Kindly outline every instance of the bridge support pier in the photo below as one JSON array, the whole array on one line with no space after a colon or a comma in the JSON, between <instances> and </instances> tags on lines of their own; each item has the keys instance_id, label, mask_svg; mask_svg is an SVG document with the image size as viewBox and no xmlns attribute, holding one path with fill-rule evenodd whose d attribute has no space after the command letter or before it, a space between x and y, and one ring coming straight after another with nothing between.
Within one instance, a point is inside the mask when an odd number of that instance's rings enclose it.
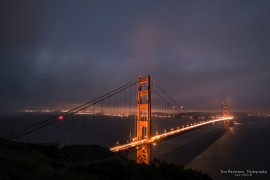
<instances>
[{"instance_id":1,"label":"bridge support pier","mask_svg":"<svg viewBox=\"0 0 270 180\"><path fill-rule=\"evenodd\" d=\"M143 164L141 163L149 164L149 163L151 159L151 149L150 144L145 144L143 145L142 145L138 147L137 148L137 161L136 159L137 163Z\"/></svg>"},{"instance_id":2,"label":"bridge support pier","mask_svg":"<svg viewBox=\"0 0 270 180\"><path fill-rule=\"evenodd\" d=\"M149 164L149 163L151 159L151 150L150 146L148 143L149 139L150 141L151 131L150 121L151 119L151 86L150 77L149 75L145 77L139 77L138 84L138 102L137 123L137 140L141 140L146 139L146 143L137 148L136 156L137 158L137 163L142 163Z\"/></svg>"}]
</instances>

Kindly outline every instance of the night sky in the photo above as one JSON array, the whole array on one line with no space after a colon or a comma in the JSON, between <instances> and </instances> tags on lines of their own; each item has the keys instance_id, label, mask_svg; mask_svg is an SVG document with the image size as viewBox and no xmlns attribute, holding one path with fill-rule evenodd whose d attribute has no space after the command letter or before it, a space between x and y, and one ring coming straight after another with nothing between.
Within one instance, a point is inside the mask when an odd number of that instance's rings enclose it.
<instances>
[{"instance_id":1,"label":"night sky","mask_svg":"<svg viewBox=\"0 0 270 180\"><path fill-rule=\"evenodd\" d=\"M149 74L165 88L167 92L188 109L209 110L215 110L219 108L222 101L226 101L232 111L270 112L270 1L264 0L250 0L189 1L175 1L141 0L127 1L79 0L65 1L53 0L49 1L23 0L1 0L0 5L0 84L0 111L27 109L58 109L71 107L103 94L142 75Z\"/></svg>"}]
</instances>

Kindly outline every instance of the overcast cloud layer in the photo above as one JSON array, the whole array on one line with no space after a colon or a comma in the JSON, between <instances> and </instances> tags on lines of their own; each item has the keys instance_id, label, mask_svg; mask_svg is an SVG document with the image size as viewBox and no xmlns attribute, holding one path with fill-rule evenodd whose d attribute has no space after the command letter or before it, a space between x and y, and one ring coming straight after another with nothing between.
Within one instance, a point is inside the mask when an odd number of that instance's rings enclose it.
<instances>
[{"instance_id":1,"label":"overcast cloud layer","mask_svg":"<svg viewBox=\"0 0 270 180\"><path fill-rule=\"evenodd\" d=\"M67 107L84 102L90 99L101 95L141 75L149 74L156 80L180 103L190 109L209 110L216 110L222 101L226 101L233 111L253 111L270 112L270 15L270 1L227 0L213 1L104 1L57 1L31 1L27 0L15 1L0 1L0 58L1 62L0 71L0 101L1 111L23 109L58 108Z\"/></svg>"}]
</instances>

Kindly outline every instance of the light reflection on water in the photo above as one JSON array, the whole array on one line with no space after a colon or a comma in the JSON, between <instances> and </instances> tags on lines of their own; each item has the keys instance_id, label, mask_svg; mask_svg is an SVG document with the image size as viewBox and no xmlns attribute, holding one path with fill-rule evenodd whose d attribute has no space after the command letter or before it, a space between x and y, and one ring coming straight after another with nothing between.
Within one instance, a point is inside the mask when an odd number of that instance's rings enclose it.
<instances>
[{"instance_id":1,"label":"light reflection on water","mask_svg":"<svg viewBox=\"0 0 270 180\"><path fill-rule=\"evenodd\" d=\"M269 174L259 176L254 174L253 177L247 177L253 179L270 179L270 153L270 144L267 142L270 142L270 121L263 119L253 119L253 121L243 122L238 123L233 127L229 128L226 134L225 134L203 152L199 156L199 158L195 158L190 162L185 167L201 170L211 175L215 179L237 179L242 178L234 175L236 174L220 174L221 170L242 170L246 172L246 170L267 170Z\"/></svg>"}]
</instances>

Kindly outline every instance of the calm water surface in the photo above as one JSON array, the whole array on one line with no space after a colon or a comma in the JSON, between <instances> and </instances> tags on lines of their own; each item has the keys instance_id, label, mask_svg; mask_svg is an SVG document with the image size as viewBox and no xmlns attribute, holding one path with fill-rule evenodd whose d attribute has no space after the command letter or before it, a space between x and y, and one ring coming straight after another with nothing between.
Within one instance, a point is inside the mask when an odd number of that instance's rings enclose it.
<instances>
[{"instance_id":1,"label":"calm water surface","mask_svg":"<svg viewBox=\"0 0 270 180\"><path fill-rule=\"evenodd\" d=\"M236 120L236 125L228 129L223 128L222 124L216 124L209 126L200 129L159 144L153 151L156 158L163 159L178 164L185 165L186 168L190 168L200 170L207 173L215 179L270 179L270 119L262 118L263 119L255 118L247 118L240 120ZM257 171L267 171L266 174L259 175L254 172L249 174L246 170Z\"/></svg>"}]
</instances>

